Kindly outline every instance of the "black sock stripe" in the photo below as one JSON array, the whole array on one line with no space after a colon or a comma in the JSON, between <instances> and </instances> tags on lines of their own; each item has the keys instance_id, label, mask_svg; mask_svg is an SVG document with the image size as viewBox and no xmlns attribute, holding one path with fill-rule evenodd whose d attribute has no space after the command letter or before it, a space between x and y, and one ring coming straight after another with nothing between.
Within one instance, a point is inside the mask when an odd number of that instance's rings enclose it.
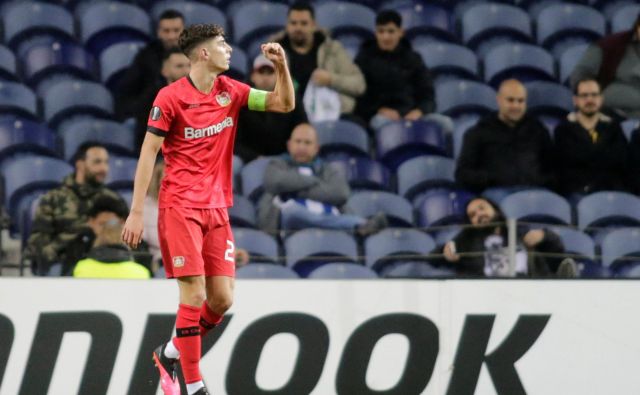
<instances>
[{"instance_id":1,"label":"black sock stripe","mask_svg":"<svg viewBox=\"0 0 640 395\"><path fill-rule=\"evenodd\" d=\"M207 321L203 318L200 318L199 325L203 327L208 330L213 329L216 325L211 323Z\"/></svg>"},{"instance_id":2,"label":"black sock stripe","mask_svg":"<svg viewBox=\"0 0 640 395\"><path fill-rule=\"evenodd\" d=\"M199 336L200 336L200 329L197 325L193 327L180 328L176 328L176 336L178 337Z\"/></svg>"}]
</instances>

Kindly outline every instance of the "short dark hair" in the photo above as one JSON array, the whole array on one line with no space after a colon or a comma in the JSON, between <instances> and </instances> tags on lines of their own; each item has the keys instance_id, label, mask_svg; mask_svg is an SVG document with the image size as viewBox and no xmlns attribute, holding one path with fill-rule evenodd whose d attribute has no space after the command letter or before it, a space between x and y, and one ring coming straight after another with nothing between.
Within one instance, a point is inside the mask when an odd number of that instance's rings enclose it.
<instances>
[{"instance_id":1,"label":"short dark hair","mask_svg":"<svg viewBox=\"0 0 640 395\"><path fill-rule=\"evenodd\" d=\"M158 22L162 20L169 19L173 19L180 18L184 23L184 15L180 12L174 9L167 9L161 13L159 17Z\"/></svg>"},{"instance_id":2,"label":"short dark hair","mask_svg":"<svg viewBox=\"0 0 640 395\"><path fill-rule=\"evenodd\" d=\"M86 158L87 151L92 148L101 148L106 149L106 146L100 142L96 141L86 141L79 146L73 156L71 160L73 165L79 160L85 160Z\"/></svg>"},{"instance_id":3,"label":"short dark hair","mask_svg":"<svg viewBox=\"0 0 640 395\"><path fill-rule=\"evenodd\" d=\"M292 11L307 11L311 14L311 18L315 20L315 12L313 6L307 1L296 1L289 7L287 15L288 17Z\"/></svg>"},{"instance_id":4,"label":"short dark hair","mask_svg":"<svg viewBox=\"0 0 640 395\"><path fill-rule=\"evenodd\" d=\"M126 202L121 198L119 199L108 195L104 195L99 197L94 201L93 205L89 208L88 213L88 218L95 218L101 213L106 212L110 212L115 214L121 219L126 220L128 213L128 208Z\"/></svg>"},{"instance_id":5,"label":"short dark hair","mask_svg":"<svg viewBox=\"0 0 640 395\"><path fill-rule=\"evenodd\" d=\"M174 54L183 54L183 51L178 47L171 47L164 50L162 56L162 62L166 61L168 59Z\"/></svg>"},{"instance_id":6,"label":"short dark hair","mask_svg":"<svg viewBox=\"0 0 640 395\"><path fill-rule=\"evenodd\" d=\"M601 85L599 81L593 76L586 76L581 78L576 81L573 87L573 94L577 96L578 94L578 89L581 83L590 82L592 81L596 83L598 87L599 91L601 91Z\"/></svg>"},{"instance_id":7,"label":"short dark hair","mask_svg":"<svg viewBox=\"0 0 640 395\"><path fill-rule=\"evenodd\" d=\"M398 27L402 27L402 17L397 11L393 10L383 10L378 13L375 20L375 25L378 26L385 25L389 23L393 23Z\"/></svg>"},{"instance_id":8,"label":"short dark hair","mask_svg":"<svg viewBox=\"0 0 640 395\"><path fill-rule=\"evenodd\" d=\"M189 26L182 31L179 37L179 46L183 53L188 56L195 47L201 43L219 36L224 36L224 28L215 24L195 24Z\"/></svg>"}]
</instances>

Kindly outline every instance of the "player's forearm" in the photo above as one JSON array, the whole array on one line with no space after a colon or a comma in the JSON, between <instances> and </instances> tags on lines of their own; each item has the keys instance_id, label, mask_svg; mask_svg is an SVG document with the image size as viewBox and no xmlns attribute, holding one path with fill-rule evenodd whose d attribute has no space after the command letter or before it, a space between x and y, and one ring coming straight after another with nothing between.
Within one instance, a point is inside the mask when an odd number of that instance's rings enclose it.
<instances>
[{"instance_id":1,"label":"player's forearm","mask_svg":"<svg viewBox=\"0 0 640 395\"><path fill-rule=\"evenodd\" d=\"M295 91L288 67L285 62L284 64L275 66L276 74L276 84L273 92L278 101L279 106L283 112L291 112L295 107Z\"/></svg>"},{"instance_id":2,"label":"player's forearm","mask_svg":"<svg viewBox=\"0 0 640 395\"><path fill-rule=\"evenodd\" d=\"M139 160L137 165L134 183L134 187L131 208L131 212L143 213L144 201L151 179L158 151L160 146L155 142L146 137L142 146Z\"/></svg>"}]
</instances>

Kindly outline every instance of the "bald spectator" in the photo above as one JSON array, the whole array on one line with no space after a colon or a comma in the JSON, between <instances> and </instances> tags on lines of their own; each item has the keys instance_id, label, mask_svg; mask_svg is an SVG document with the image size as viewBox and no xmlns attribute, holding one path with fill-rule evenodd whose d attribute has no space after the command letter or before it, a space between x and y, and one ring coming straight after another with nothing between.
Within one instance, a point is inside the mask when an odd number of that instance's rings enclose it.
<instances>
[{"instance_id":1,"label":"bald spectator","mask_svg":"<svg viewBox=\"0 0 640 395\"><path fill-rule=\"evenodd\" d=\"M553 153L551 140L545 127L536 119L526 114L526 104L527 94L525 88L518 80L505 80L500 86L497 96L498 112L482 119L470 130L465 135L455 174L456 180L469 190L480 191L492 187L511 187L528 186L551 187L553 179Z\"/></svg>"}]
</instances>

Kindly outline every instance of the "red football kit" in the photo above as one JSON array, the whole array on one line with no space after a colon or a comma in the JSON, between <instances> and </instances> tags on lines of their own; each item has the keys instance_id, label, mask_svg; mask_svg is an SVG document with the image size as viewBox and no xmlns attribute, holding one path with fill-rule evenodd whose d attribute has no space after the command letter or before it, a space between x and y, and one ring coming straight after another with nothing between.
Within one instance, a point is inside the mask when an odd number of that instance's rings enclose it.
<instances>
[{"instance_id":1,"label":"red football kit","mask_svg":"<svg viewBox=\"0 0 640 395\"><path fill-rule=\"evenodd\" d=\"M168 278L196 275L210 276L214 275L235 276L234 242L227 210L233 204L232 183L232 168L233 148L239 111L242 107L247 105L251 88L247 85L224 76L217 76L211 93L205 94L198 90L187 76L160 90L155 100L149 116L148 131L165 138L162 147L165 164L165 174L160 188L158 230L164 267Z\"/></svg>"}]
</instances>

